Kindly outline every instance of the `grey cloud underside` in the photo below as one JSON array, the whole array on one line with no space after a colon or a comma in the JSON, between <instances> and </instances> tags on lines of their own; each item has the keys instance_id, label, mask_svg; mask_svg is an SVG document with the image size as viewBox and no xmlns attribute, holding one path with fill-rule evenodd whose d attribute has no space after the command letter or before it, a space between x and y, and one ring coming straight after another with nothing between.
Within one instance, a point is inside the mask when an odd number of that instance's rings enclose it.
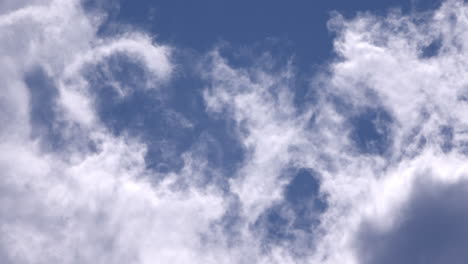
<instances>
[{"instance_id":1,"label":"grey cloud underside","mask_svg":"<svg viewBox=\"0 0 468 264\"><path fill-rule=\"evenodd\" d=\"M468 258L466 248L468 244L468 207L466 203L468 187L466 180L449 184L427 179L431 175L425 175L415 180L409 199L396 211L396 222L390 227L382 230L371 222L364 221L357 236L357 245L362 263L403 263L426 263L431 264L454 263L465 263Z\"/></svg>"},{"instance_id":2,"label":"grey cloud underside","mask_svg":"<svg viewBox=\"0 0 468 264\"><path fill-rule=\"evenodd\" d=\"M119 24L114 35L100 35L99 28L105 16L100 9L108 4L99 1L83 10L81 1L45 1L9 2L0 6L0 66L5 69L0 75L5 81L0 99L0 118L5 125L0 131L0 262L11 263L283 263L369 264L380 263L466 263L468 239L466 195L468 189L466 167L468 121L464 113L468 110L465 47L468 31L467 8L462 1L448 1L432 13L403 15L391 10L385 18L363 13L348 20L335 13L328 26L336 35L334 47L338 57L311 78L306 89L294 87L297 76L293 60L284 62L267 53L257 56L251 51L244 63L232 62L227 44L204 54L174 53L175 47L160 45L147 33Z\"/></svg>"}]
</instances>

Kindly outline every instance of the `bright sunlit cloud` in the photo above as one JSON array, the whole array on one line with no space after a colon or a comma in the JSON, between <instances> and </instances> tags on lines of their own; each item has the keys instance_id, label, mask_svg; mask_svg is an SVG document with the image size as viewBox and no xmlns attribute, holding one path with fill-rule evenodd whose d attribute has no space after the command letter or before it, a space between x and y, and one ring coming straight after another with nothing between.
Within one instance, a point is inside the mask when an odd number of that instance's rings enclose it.
<instances>
[{"instance_id":1,"label":"bright sunlit cloud","mask_svg":"<svg viewBox=\"0 0 468 264\"><path fill-rule=\"evenodd\" d=\"M332 12L326 25L333 38L332 55L314 71L304 70L295 55L269 47L274 40L240 48L230 41L213 42L209 49L202 51L160 38L156 29L116 15L103 0L93 4L77 0L7 1L0 3L0 62L1 70L0 121L0 263L350 263L461 263L466 261L468 207L464 203L467 189L468 97L467 61L468 7L463 1L449 0L427 11L388 9L385 14L360 11L353 16ZM157 24L158 9L154 7L146 19Z\"/></svg>"}]
</instances>

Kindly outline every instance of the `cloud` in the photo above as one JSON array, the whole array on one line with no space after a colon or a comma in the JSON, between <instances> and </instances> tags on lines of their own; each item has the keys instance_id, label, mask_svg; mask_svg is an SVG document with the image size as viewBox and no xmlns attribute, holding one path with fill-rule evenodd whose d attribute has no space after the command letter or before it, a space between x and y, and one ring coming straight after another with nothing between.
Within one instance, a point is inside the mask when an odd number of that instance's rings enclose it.
<instances>
[{"instance_id":1,"label":"cloud","mask_svg":"<svg viewBox=\"0 0 468 264\"><path fill-rule=\"evenodd\" d=\"M464 203L467 189L466 180L462 180L458 182L449 184L431 179L429 175L421 175L412 185L411 195L406 202L394 213L395 221L390 227L381 228L371 223L364 221L357 236L357 242L361 263L462 263L468 258L465 249L468 242L466 239L468 230L466 224L468 209Z\"/></svg>"},{"instance_id":2,"label":"cloud","mask_svg":"<svg viewBox=\"0 0 468 264\"><path fill-rule=\"evenodd\" d=\"M466 7L462 1L447 1L437 10L430 13L412 13L405 15L393 10L383 18L368 13L362 14L348 21L337 15L330 21L330 26L337 34L335 49L339 59L331 64L326 86L333 101L339 98L338 114L352 123L335 123L339 126L345 124L344 131L350 131L351 144L349 150L334 157L344 159L330 178L324 177L322 182L332 204L324 222L331 225L325 227L327 235L323 240L323 252L317 255L326 259L325 263L374 263L399 262L426 263L416 257L425 255L431 249L423 244L413 245L416 252L407 251L396 245L397 241L419 239L423 234L407 230L404 236L400 229L410 228L416 221L423 226L435 224L430 219L424 220L418 212L400 214L399 208L414 208L417 212L424 205L414 205L427 198L427 207L445 191L444 185L464 178L465 167L461 161L466 159L464 147L466 121L463 114L467 105L459 96L464 93L466 85L464 54L465 17ZM419 174L423 178L435 177L440 185L431 189L435 196L417 196L426 189L414 180ZM360 237L357 230L368 223L377 228ZM366 137L364 141L354 133L365 126L370 126L365 130L374 135L357 134ZM454 251L442 257L447 260L464 258ZM370 109L372 117L364 118L364 124L354 117L360 117ZM443 248L452 242L448 237L439 244ZM385 149L383 159L373 155L381 152ZM438 214L438 206L434 204L433 216ZM369 151L375 142L378 152ZM353 251L357 243L360 248L359 254ZM427 48L436 50L427 56ZM353 187L340 186L340 182ZM365 241L355 240L356 235ZM454 227L462 231L464 226ZM381 244L376 243L377 237L381 240ZM341 207L340 212L331 213ZM440 216L440 220L450 216ZM384 112L384 118L379 117Z\"/></svg>"},{"instance_id":3,"label":"cloud","mask_svg":"<svg viewBox=\"0 0 468 264\"><path fill-rule=\"evenodd\" d=\"M204 260L198 235L209 229L209 223L223 212L222 201L215 191L191 189L180 191L174 182L177 175L168 175L156 186L147 180L144 157L146 146L137 140L126 136L117 137L112 135L96 115L95 104L91 96L92 88L84 69L93 65L106 63L105 59L116 54L123 54L140 65L148 78L139 89L153 89L169 78L171 73L170 48L156 44L147 34L135 32L123 33L116 36L102 37L97 34L100 18L86 15L77 1L45 1L34 5L7 5L0 18L2 76L2 91L0 115L5 124L2 128L0 144L1 190L0 202L2 209L0 223L2 260L6 263L149 263L157 259L162 262L186 263L194 259ZM58 142L63 144L52 149L40 147Z\"/></svg>"},{"instance_id":4,"label":"cloud","mask_svg":"<svg viewBox=\"0 0 468 264\"><path fill-rule=\"evenodd\" d=\"M6 263L199 263L385 263L392 261L419 263L434 248L441 251L430 259L433 263L454 262L466 257L460 248L465 244L463 219L466 215L463 204L466 176L467 89L465 51L467 6L461 1L447 1L435 12L403 14L392 10L384 17L362 12L349 20L335 13L328 25L336 35L334 46L337 57L311 78L309 90L315 100L296 105L294 81L297 77L293 61L278 61L272 53L248 59L255 62L235 66L218 48L206 54L198 65L199 83L206 84L201 94L191 91L193 107L172 107L163 93L174 73L173 47L157 43L151 35L124 26L114 34L101 35L97 32L106 14L87 12L78 1L45 1L0 3L0 77L3 81L0 99L0 172L0 260ZM437 239L420 240L428 230L445 231ZM225 149L227 144L243 153L234 159ZM230 170L222 170L220 163L236 163ZM192 141L181 148L179 141ZM215 125L218 119L230 125ZM401 246L411 240L410 249ZM217 134L212 131L229 128Z\"/></svg>"},{"instance_id":5,"label":"cloud","mask_svg":"<svg viewBox=\"0 0 468 264\"><path fill-rule=\"evenodd\" d=\"M290 178L282 176L288 167L311 168L317 172L321 193L326 194L328 208L318 217L319 227L308 235L314 237L316 248L309 247L310 253L301 260L316 263L358 263L367 261L356 250L356 238L363 221L385 227L399 221L398 208L412 202L411 193L418 189L413 178L427 171L443 183L457 181L464 178L466 120L465 113L467 105L463 95L466 90L466 64L464 60L465 17L466 7L462 1L446 1L439 9L432 12L403 14L393 10L383 17L363 13L354 18L347 20L336 14L329 23L330 29L336 32L335 47L337 58L330 62L328 70L314 77L311 88L317 96L317 100L305 107L305 111L298 111L293 102L288 78L294 79L294 71L286 66L277 71L273 61L263 61L250 67L235 68L216 51L210 55L211 67L207 73L212 83L205 93L208 111L227 114L237 122L237 133L249 153L244 165L230 182L231 191L238 196L245 219L254 222L274 207L276 223L272 228L278 228L287 222L277 204L284 199L283 191ZM390 237L371 259L370 263L386 261L387 250L396 250ZM284 256L293 257L292 251L286 247L278 247ZM370 236L385 240L385 235L369 231ZM366 251L372 251L373 243L361 242Z\"/></svg>"}]
</instances>

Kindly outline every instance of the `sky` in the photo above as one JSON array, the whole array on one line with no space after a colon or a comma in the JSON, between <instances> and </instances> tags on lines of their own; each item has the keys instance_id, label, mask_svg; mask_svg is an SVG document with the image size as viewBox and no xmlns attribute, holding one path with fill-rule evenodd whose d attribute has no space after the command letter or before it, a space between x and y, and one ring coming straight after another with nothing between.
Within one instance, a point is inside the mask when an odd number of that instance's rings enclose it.
<instances>
[{"instance_id":1,"label":"sky","mask_svg":"<svg viewBox=\"0 0 468 264\"><path fill-rule=\"evenodd\" d=\"M468 116L468 4L461 0L252 1L49 0L4 0L0 2L0 250L0 263L11 264L207 263L226 264L258 263L383 264L455 264L468 262Z\"/></svg>"}]
</instances>

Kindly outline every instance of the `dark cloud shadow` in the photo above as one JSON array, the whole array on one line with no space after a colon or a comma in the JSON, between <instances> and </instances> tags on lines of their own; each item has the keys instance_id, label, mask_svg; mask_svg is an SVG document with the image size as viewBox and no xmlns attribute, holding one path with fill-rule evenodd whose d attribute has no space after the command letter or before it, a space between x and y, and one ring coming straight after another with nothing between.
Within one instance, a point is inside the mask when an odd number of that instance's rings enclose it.
<instances>
[{"instance_id":1,"label":"dark cloud shadow","mask_svg":"<svg viewBox=\"0 0 468 264\"><path fill-rule=\"evenodd\" d=\"M380 230L376 224L369 221L364 221L357 236L356 244L360 259L360 263L367 264L451 264L457 264L468 263L468 202L468 180L463 180L453 184L447 184L425 178L419 178L415 182L409 199L396 214L396 223L388 230Z\"/></svg>"}]
</instances>

